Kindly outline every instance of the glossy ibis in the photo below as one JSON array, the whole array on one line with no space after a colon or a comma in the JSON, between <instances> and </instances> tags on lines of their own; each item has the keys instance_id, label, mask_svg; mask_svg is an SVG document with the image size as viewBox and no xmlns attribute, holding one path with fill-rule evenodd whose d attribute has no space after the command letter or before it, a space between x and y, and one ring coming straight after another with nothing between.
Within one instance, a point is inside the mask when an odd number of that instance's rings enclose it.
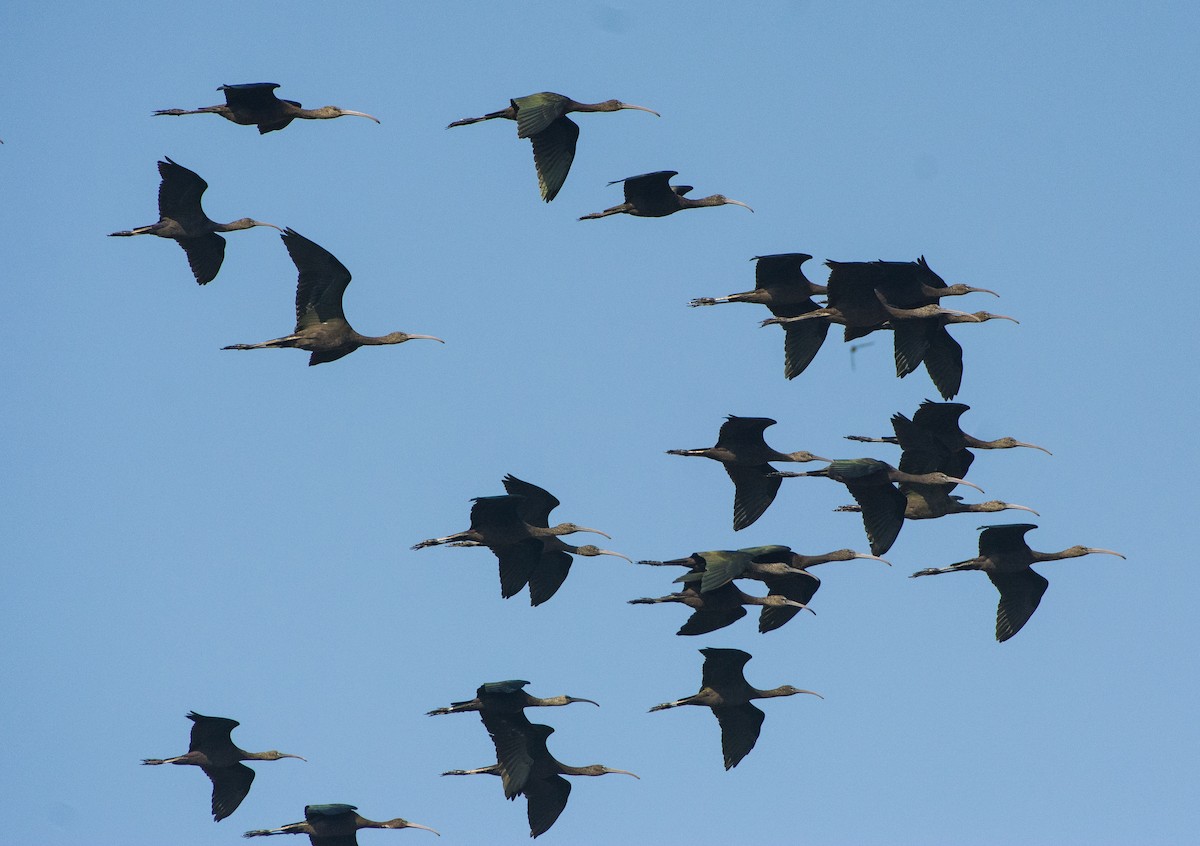
<instances>
[{"instance_id":1,"label":"glossy ibis","mask_svg":"<svg viewBox=\"0 0 1200 846\"><path fill-rule=\"evenodd\" d=\"M648 108L613 100L592 104L577 102L563 95L551 92L541 92L532 95L511 99L509 107L480 117L457 120L446 126L451 128L499 118L516 121L518 138L529 138L532 144L541 195L546 203L555 198L564 183L574 159L580 127L566 115L572 112L612 112L625 109L641 110L659 116L657 112Z\"/></svg>"},{"instance_id":2,"label":"glossy ibis","mask_svg":"<svg viewBox=\"0 0 1200 846\"><path fill-rule=\"evenodd\" d=\"M272 836L282 834L308 834L312 846L357 846L356 832L362 828L390 829L414 828L432 832L440 836L439 832L429 827L400 818L383 821L375 821L367 819L358 814L356 805L338 804L305 805L305 821L289 824L276 829L246 831L242 837Z\"/></svg>"},{"instance_id":3,"label":"glossy ibis","mask_svg":"<svg viewBox=\"0 0 1200 846\"><path fill-rule=\"evenodd\" d=\"M465 775L478 774L503 775L510 768L518 768L523 772L522 786L517 795L524 795L527 800L527 815L530 827L530 836L536 838L552 826L565 808L572 786L562 776L598 776L608 774L624 774L639 778L635 773L598 764L579 767L563 764L553 757L547 749L546 740L555 731L551 726L513 721L505 724L502 730L492 733L496 745L498 762L489 766L467 770L450 770L441 775Z\"/></svg>"},{"instance_id":4,"label":"glossy ibis","mask_svg":"<svg viewBox=\"0 0 1200 846\"><path fill-rule=\"evenodd\" d=\"M427 339L445 343L435 336L394 332L378 337L361 335L348 323L343 310L343 296L352 276L339 260L322 247L289 228L281 237L298 271L296 302L297 323L294 334L254 344L238 344L222 347L227 350L244 350L270 348L297 348L311 352L309 366L335 361L364 346L398 344L414 339Z\"/></svg>"},{"instance_id":5,"label":"glossy ibis","mask_svg":"<svg viewBox=\"0 0 1200 846\"><path fill-rule=\"evenodd\" d=\"M929 568L913 573L914 577L973 570L980 570L986 573L1000 594L996 622L996 640L1002 642L1014 636L1026 623L1037 608L1049 582L1030 567L1035 563L1073 558L1095 553L1115 555L1124 559L1124 555L1109 549L1076 546L1057 552L1045 553L1032 550L1024 539L1024 534L1038 526L1032 524L1009 524L983 527L979 538L979 556L941 568Z\"/></svg>"},{"instance_id":6,"label":"glossy ibis","mask_svg":"<svg viewBox=\"0 0 1200 846\"><path fill-rule=\"evenodd\" d=\"M702 670L702 687L696 694L652 707L651 712L687 705L696 705L711 708L720 725L725 768L732 769L755 747L766 714L752 704L751 700L810 693L822 699L821 694L787 685L767 690L760 690L751 686L744 677L743 668L752 656L742 650L732 649L704 648L700 650L705 659Z\"/></svg>"},{"instance_id":7,"label":"glossy ibis","mask_svg":"<svg viewBox=\"0 0 1200 846\"><path fill-rule=\"evenodd\" d=\"M200 203L208 185L199 175L167 158L157 164L161 179L158 198L160 219L157 223L128 230L110 233L110 237L126 237L140 235L153 235L174 240L183 248L197 283L203 286L216 277L223 262L227 242L217 233L241 230L257 226L280 227L249 218L243 218L227 223L217 223L208 218Z\"/></svg>"},{"instance_id":8,"label":"glossy ibis","mask_svg":"<svg viewBox=\"0 0 1200 846\"><path fill-rule=\"evenodd\" d=\"M807 592L807 586L798 582L812 577L778 577L768 584L770 592L766 597L747 594L728 582L712 590L702 591L699 585L700 573L685 577L680 580L695 579L684 590L661 597L647 597L629 600L629 604L681 603L693 609L693 613L678 631L676 635L696 635L709 633L732 624L746 615L745 606L761 606L759 631L764 633L780 626L801 610L813 611L796 597ZM786 613L773 615L767 612L781 611Z\"/></svg>"},{"instance_id":9,"label":"glossy ibis","mask_svg":"<svg viewBox=\"0 0 1200 846\"><path fill-rule=\"evenodd\" d=\"M892 483L901 482L924 484L962 484L981 490L977 485L941 472L914 474L901 471L884 462L869 458L833 460L828 467L817 471L797 472L778 472L779 477L816 476L829 478L843 483L859 505L872 553L876 555L885 554L891 547L902 528L907 501L905 495Z\"/></svg>"},{"instance_id":10,"label":"glossy ibis","mask_svg":"<svg viewBox=\"0 0 1200 846\"><path fill-rule=\"evenodd\" d=\"M211 811L216 822L229 816L237 809L248 793L255 777L255 771L239 762L251 760L277 760L283 758L295 758L306 760L300 756L282 753L274 750L263 752L248 752L237 747L231 740L231 731L240 724L232 719L207 716L190 711L186 717L193 722L190 737L189 750L186 754L166 759L143 759L142 763L146 765L174 764L199 766L213 783Z\"/></svg>"},{"instance_id":11,"label":"glossy ibis","mask_svg":"<svg viewBox=\"0 0 1200 846\"><path fill-rule=\"evenodd\" d=\"M226 103L193 110L174 109L158 110L152 114L174 116L197 114L217 114L238 125L257 125L260 134L283 129L295 119L330 119L345 116L360 116L381 123L378 119L366 113L329 106L313 109L305 109L296 101L279 99L273 92L280 84L272 83L251 83L218 86L217 90L224 92Z\"/></svg>"},{"instance_id":12,"label":"glossy ibis","mask_svg":"<svg viewBox=\"0 0 1200 846\"><path fill-rule=\"evenodd\" d=\"M688 305L695 307L735 302L764 304L776 318L794 317L819 309L812 296L826 294L826 288L812 283L804 276L801 265L813 256L802 253L788 253L754 257L756 264L756 286L754 290L718 297L704 297L693 299ZM785 330L785 378L791 379L803 372L818 352L826 337L830 321L811 320L779 324Z\"/></svg>"},{"instance_id":13,"label":"glossy ibis","mask_svg":"<svg viewBox=\"0 0 1200 846\"><path fill-rule=\"evenodd\" d=\"M712 448L668 450L666 454L705 457L721 462L735 487L734 514L733 526L735 531L745 528L755 522L773 502L780 485L780 480L768 462L773 461L796 462L829 461L806 451L784 453L774 450L765 443L764 432L766 428L777 423L772 419L729 415L720 428L717 442Z\"/></svg>"},{"instance_id":14,"label":"glossy ibis","mask_svg":"<svg viewBox=\"0 0 1200 846\"><path fill-rule=\"evenodd\" d=\"M449 706L427 712L428 715L441 715L453 713L474 712L517 713L528 707L544 707L563 706L574 703L584 702L599 706L594 700L564 695L547 698L537 698L526 692L523 688L531 682L524 680L506 680L497 682L484 683L478 688L475 699L453 703Z\"/></svg>"},{"instance_id":15,"label":"glossy ibis","mask_svg":"<svg viewBox=\"0 0 1200 846\"><path fill-rule=\"evenodd\" d=\"M924 400L911 419L900 413L894 414L891 419L894 435L881 437L845 436L851 441L898 444L903 451L899 469L911 472L923 472L912 467L933 464L938 470L959 476L964 476L975 458L969 449L1007 449L1021 447L1036 449L1051 455L1049 450L1037 445L1019 441L1011 437L1004 437L993 440L983 440L967 434L960 428L959 419L971 406L959 403Z\"/></svg>"},{"instance_id":16,"label":"glossy ibis","mask_svg":"<svg viewBox=\"0 0 1200 846\"><path fill-rule=\"evenodd\" d=\"M663 217L681 210L730 204L741 206L753 211L747 204L718 194L696 199L684 196L692 190L692 186L671 186L668 181L678 173L674 171L659 171L613 181L607 184L623 183L625 202L600 212L581 216L580 220L594 219L621 213L639 217Z\"/></svg>"}]
</instances>

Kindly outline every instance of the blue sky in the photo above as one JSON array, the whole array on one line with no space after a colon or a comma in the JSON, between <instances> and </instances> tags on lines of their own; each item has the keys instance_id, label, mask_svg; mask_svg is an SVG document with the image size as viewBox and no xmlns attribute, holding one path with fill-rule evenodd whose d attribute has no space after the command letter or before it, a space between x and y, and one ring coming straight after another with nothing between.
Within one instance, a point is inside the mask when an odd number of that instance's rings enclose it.
<instances>
[{"instance_id":1,"label":"blue sky","mask_svg":"<svg viewBox=\"0 0 1200 846\"><path fill-rule=\"evenodd\" d=\"M424 717L489 680L525 677L536 695L572 694L600 701L536 714L557 729L549 748L568 764L604 763L642 776L577 779L568 809L541 841L578 844L760 841L834 844L1187 843L1195 830L1196 581L1183 546L1196 499L1194 269L1197 265L1197 10L1184 4L765 3L753 11L722 4L365 4L212 2L201 8L21 5L4 11L3 228L12 306L5 365L5 532L11 557L0 619L6 835L14 843L208 846L300 819L305 803L351 802L376 820L400 815L442 831L442 844L527 843L524 807L505 802L496 779L439 779L440 771L491 764L491 744L474 716ZM985 439L1009 435L1050 448L981 454L969 476L992 496L1038 508L1031 545L1046 552L1084 543L1125 553L1042 565L1051 587L1027 628L1001 646L993 638L996 591L978 573L909 581L908 573L974 556L978 525L1032 516L962 516L906 525L888 559L825 565L811 615L759 636L752 619L704 637L675 637L684 609L624 602L669 592L672 574L611 558L579 559L559 595L541 607L499 597L495 560L483 550L408 548L418 540L466 528L470 497L499 493L505 472L547 487L564 503L555 516L609 531L605 546L641 560L778 542L809 554L867 542L843 488L822 479L787 479L773 507L748 530L731 532L732 487L716 463L663 455L667 449L710 446L725 414L772 417L774 447L896 461L895 449L842 441L843 434L887 434L889 417L936 395L923 371L895 379L889 337L850 354L835 332L804 375L783 380L781 334L755 305L689 310L688 299L752 288L752 255L808 251L810 279L824 281L821 260L927 259L946 278L1000 291L963 301L1019 318L954 330L966 352L964 429ZM297 351L220 352L291 331L295 272L274 230L234 232L217 280L197 288L178 247L155 238L109 239L106 233L152 222L163 155L203 175L212 219L252 217L295 229L333 252L355 275L344 306L358 331L433 333L447 342L372 349L312 369ZM647 714L649 706L696 691L704 646L747 649L752 685L795 684L826 696L770 700L759 746L732 772L723 771L716 720L698 708ZM572 174L552 205L540 202L529 148L507 121L443 128L543 89L593 102L613 97L661 111L577 116L582 132ZM234 738L247 750L281 749L309 760L265 762L242 808L219 825L208 818L208 781L191 768L141 768L139 759L183 753L190 709L241 721ZM218 104L218 84L278 81L281 97L366 111L382 119L300 122L266 137L215 117L150 117L154 109ZM755 208L700 209L660 219L575 220L621 201L614 179L668 168L700 195L722 192ZM368 831L363 843L432 835Z\"/></svg>"}]
</instances>

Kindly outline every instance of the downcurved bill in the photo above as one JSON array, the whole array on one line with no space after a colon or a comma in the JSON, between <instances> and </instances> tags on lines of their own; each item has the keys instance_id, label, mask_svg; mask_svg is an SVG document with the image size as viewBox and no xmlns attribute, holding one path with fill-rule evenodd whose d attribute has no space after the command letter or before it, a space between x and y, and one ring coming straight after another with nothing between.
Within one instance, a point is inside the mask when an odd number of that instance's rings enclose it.
<instances>
[{"instance_id":1,"label":"downcurved bill","mask_svg":"<svg viewBox=\"0 0 1200 846\"><path fill-rule=\"evenodd\" d=\"M382 122L379 119L369 114L363 112L351 110L342 110L342 115L359 116L370 119L378 124ZM412 827L425 828L422 826L416 826L415 824L411 824Z\"/></svg>"},{"instance_id":2,"label":"downcurved bill","mask_svg":"<svg viewBox=\"0 0 1200 846\"><path fill-rule=\"evenodd\" d=\"M1021 442L1017 442L1013 445L1016 447L1023 447L1036 449L1044 452L1049 455L1054 455L1049 450L1040 446L1029 443Z\"/></svg>"},{"instance_id":3,"label":"downcurved bill","mask_svg":"<svg viewBox=\"0 0 1200 846\"><path fill-rule=\"evenodd\" d=\"M1126 559L1126 556L1118 552L1109 549L1099 548L1085 547L1088 554L1109 554Z\"/></svg>"},{"instance_id":4,"label":"downcurved bill","mask_svg":"<svg viewBox=\"0 0 1200 846\"><path fill-rule=\"evenodd\" d=\"M409 340L416 339L423 339L434 340L444 344L445 342L444 340L438 337L430 335L418 334L409 334L408 337Z\"/></svg>"},{"instance_id":5,"label":"downcurved bill","mask_svg":"<svg viewBox=\"0 0 1200 846\"><path fill-rule=\"evenodd\" d=\"M411 822L407 822L407 824L403 827L408 828L412 828L424 830L432 832L436 835L440 836L440 832L439 832L432 828L427 826Z\"/></svg>"},{"instance_id":6,"label":"downcurved bill","mask_svg":"<svg viewBox=\"0 0 1200 846\"><path fill-rule=\"evenodd\" d=\"M603 555L608 555L622 558L630 563L634 563L632 559L620 553L612 551L600 549L596 554Z\"/></svg>"},{"instance_id":7,"label":"downcurved bill","mask_svg":"<svg viewBox=\"0 0 1200 846\"><path fill-rule=\"evenodd\" d=\"M854 558L859 559L868 559L881 561L889 566L892 566L891 562L881 557L869 554L855 553Z\"/></svg>"},{"instance_id":8,"label":"downcurved bill","mask_svg":"<svg viewBox=\"0 0 1200 846\"><path fill-rule=\"evenodd\" d=\"M726 204L731 204L740 206L745 208L749 210L753 213L754 211L749 205L743 202L727 198L726 199Z\"/></svg>"},{"instance_id":9,"label":"downcurved bill","mask_svg":"<svg viewBox=\"0 0 1200 846\"><path fill-rule=\"evenodd\" d=\"M662 117L658 112L646 107L621 102L619 105L621 109L628 109L645 111L659 117Z\"/></svg>"},{"instance_id":10,"label":"downcurved bill","mask_svg":"<svg viewBox=\"0 0 1200 846\"><path fill-rule=\"evenodd\" d=\"M984 491L981 487L965 480L960 478L952 477L947 476L948 482L969 486L983 493Z\"/></svg>"}]
</instances>

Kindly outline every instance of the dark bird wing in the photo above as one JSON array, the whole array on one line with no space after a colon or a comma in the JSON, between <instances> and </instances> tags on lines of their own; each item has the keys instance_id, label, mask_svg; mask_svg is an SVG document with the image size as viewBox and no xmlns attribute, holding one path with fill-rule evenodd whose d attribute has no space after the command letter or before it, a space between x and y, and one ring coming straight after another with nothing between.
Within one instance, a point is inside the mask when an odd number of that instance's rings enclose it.
<instances>
[{"instance_id":1,"label":"dark bird wing","mask_svg":"<svg viewBox=\"0 0 1200 846\"><path fill-rule=\"evenodd\" d=\"M1049 584L1048 580L1029 568L1019 571L1006 573L988 572L989 577L1000 593L996 623L996 639L1000 642L1006 641L1018 632L1026 623L1037 608Z\"/></svg>"},{"instance_id":2,"label":"dark bird wing","mask_svg":"<svg viewBox=\"0 0 1200 846\"><path fill-rule=\"evenodd\" d=\"M175 240L186 253L189 265L198 284L204 285L213 280L222 266L226 248L226 240L218 233L208 233L199 237L179 239Z\"/></svg>"},{"instance_id":3,"label":"dark bird wing","mask_svg":"<svg viewBox=\"0 0 1200 846\"><path fill-rule=\"evenodd\" d=\"M533 763L533 759L528 742L529 722L522 712L508 713L494 713L485 709L481 714L481 719L494 743L506 798L513 799L524 790L529 779Z\"/></svg>"},{"instance_id":4,"label":"dark bird wing","mask_svg":"<svg viewBox=\"0 0 1200 846\"><path fill-rule=\"evenodd\" d=\"M280 85L273 83L250 83L246 84L223 85L219 88L225 93L227 105L234 111L244 110L249 111L270 111L278 108L280 101L273 92Z\"/></svg>"},{"instance_id":5,"label":"dark bird wing","mask_svg":"<svg viewBox=\"0 0 1200 846\"><path fill-rule=\"evenodd\" d=\"M734 514L733 525L734 531L742 529L754 523L772 503L777 494L782 481L782 477L769 475L774 472L770 464L754 465L739 465L724 463L724 467L735 487Z\"/></svg>"},{"instance_id":6,"label":"dark bird wing","mask_svg":"<svg viewBox=\"0 0 1200 846\"><path fill-rule=\"evenodd\" d=\"M527 783L524 791L527 801L527 815L530 828L530 836L535 838L549 830L565 808L571 791L571 785L568 780L557 774L551 774L542 778L532 780Z\"/></svg>"},{"instance_id":7,"label":"dark bird wing","mask_svg":"<svg viewBox=\"0 0 1200 846\"><path fill-rule=\"evenodd\" d=\"M331 321L345 321L342 302L343 293L351 280L351 274L341 262L328 251L288 227L281 237L298 271L297 293L296 298L297 332L320 323Z\"/></svg>"},{"instance_id":8,"label":"dark bird wing","mask_svg":"<svg viewBox=\"0 0 1200 846\"><path fill-rule=\"evenodd\" d=\"M496 545L489 547L498 558L500 579L503 598L509 598L517 594L528 583L535 570L539 565L543 547L542 540L531 536L511 545Z\"/></svg>"},{"instance_id":9,"label":"dark bird wing","mask_svg":"<svg viewBox=\"0 0 1200 846\"><path fill-rule=\"evenodd\" d=\"M545 550L541 540L537 542L543 546L543 552L528 573L528 581L531 605L537 606L551 598L563 584L569 573L573 560L572 556L563 550Z\"/></svg>"},{"instance_id":10,"label":"dark bird wing","mask_svg":"<svg viewBox=\"0 0 1200 846\"><path fill-rule=\"evenodd\" d=\"M960 390L963 373L963 349L943 325L928 333L928 344L924 357L924 363L929 376L944 399L952 399Z\"/></svg>"},{"instance_id":11,"label":"dark bird wing","mask_svg":"<svg viewBox=\"0 0 1200 846\"><path fill-rule=\"evenodd\" d=\"M684 636L706 634L728 626L745 616L747 612L736 598L736 588L732 585L726 585L703 595L704 605L693 612L676 634Z\"/></svg>"},{"instance_id":12,"label":"dark bird wing","mask_svg":"<svg viewBox=\"0 0 1200 846\"><path fill-rule=\"evenodd\" d=\"M705 657L702 669L702 686L718 690L725 687L746 685L743 669L752 656L742 650L725 648L707 648L699 650Z\"/></svg>"},{"instance_id":13,"label":"dark bird wing","mask_svg":"<svg viewBox=\"0 0 1200 846\"><path fill-rule=\"evenodd\" d=\"M730 414L720 428L716 446L735 450L746 445L752 445L765 444L764 435L765 429L778 422L771 418L749 417L741 417Z\"/></svg>"},{"instance_id":14,"label":"dark bird wing","mask_svg":"<svg viewBox=\"0 0 1200 846\"><path fill-rule=\"evenodd\" d=\"M785 334L785 378L792 379L804 371L815 357L826 339L830 324L828 320L812 319L789 324L782 324ZM780 313L786 311L795 311L796 315L818 309L814 302L812 308L800 309L771 308L772 313L778 316L793 316Z\"/></svg>"},{"instance_id":15,"label":"dark bird wing","mask_svg":"<svg viewBox=\"0 0 1200 846\"><path fill-rule=\"evenodd\" d=\"M354 351L355 347L348 347L350 346L331 350L319 351L313 351L310 356L309 366L335 361L345 356Z\"/></svg>"},{"instance_id":16,"label":"dark bird wing","mask_svg":"<svg viewBox=\"0 0 1200 846\"><path fill-rule=\"evenodd\" d=\"M699 588L703 592L713 591L742 576L751 565L751 555L745 551L719 550L702 553L702 577Z\"/></svg>"},{"instance_id":17,"label":"dark bird wing","mask_svg":"<svg viewBox=\"0 0 1200 846\"><path fill-rule=\"evenodd\" d=\"M579 132L579 127L570 118L563 116L554 121L543 130L530 136L541 195L545 202L550 202L556 197L565 182L574 159Z\"/></svg>"},{"instance_id":18,"label":"dark bird wing","mask_svg":"<svg viewBox=\"0 0 1200 846\"><path fill-rule=\"evenodd\" d=\"M539 93L512 99L510 104L515 108L518 133L519 138L532 137L544 131L560 118L567 114L566 108L569 98L552 92L539 92Z\"/></svg>"},{"instance_id":19,"label":"dark bird wing","mask_svg":"<svg viewBox=\"0 0 1200 846\"><path fill-rule=\"evenodd\" d=\"M221 767L201 767L213 783L212 802L212 813L215 821L219 821L229 816L237 809L248 793L256 773L239 761L229 766Z\"/></svg>"},{"instance_id":20,"label":"dark bird wing","mask_svg":"<svg viewBox=\"0 0 1200 846\"><path fill-rule=\"evenodd\" d=\"M236 720L225 718L205 716L194 712L189 712L186 717L194 722L190 735L189 751L200 752L208 755L218 751L231 751L235 748L231 738L231 731L239 725Z\"/></svg>"},{"instance_id":21,"label":"dark bird wing","mask_svg":"<svg viewBox=\"0 0 1200 846\"><path fill-rule=\"evenodd\" d=\"M539 527L549 527L549 514L560 505L560 501L545 489L509 474L502 479L505 489L509 494L523 497L525 501L518 503L517 511L521 519L529 525Z\"/></svg>"},{"instance_id":22,"label":"dark bird wing","mask_svg":"<svg viewBox=\"0 0 1200 846\"><path fill-rule=\"evenodd\" d=\"M929 334L935 330L940 320L936 318L901 319L890 321L893 330L894 356L897 376L902 378L917 369L924 359L929 345Z\"/></svg>"},{"instance_id":23,"label":"dark bird wing","mask_svg":"<svg viewBox=\"0 0 1200 846\"><path fill-rule=\"evenodd\" d=\"M1023 536L1030 530L1037 528L1036 524L1006 524L984 527L979 537L979 549L980 555L989 557L1010 555L1016 551L1024 549L1028 553L1028 546ZM1031 554L1028 560L1032 561Z\"/></svg>"},{"instance_id":24,"label":"dark bird wing","mask_svg":"<svg viewBox=\"0 0 1200 846\"><path fill-rule=\"evenodd\" d=\"M669 180L679 172L671 171L659 171L635 176L623 180L623 190L626 202L641 210L654 210L664 205L664 199L671 208L678 208L677 194L670 187Z\"/></svg>"},{"instance_id":25,"label":"dark bird wing","mask_svg":"<svg viewBox=\"0 0 1200 846\"><path fill-rule=\"evenodd\" d=\"M202 209L201 198L209 185L196 173L176 163L168 158L157 163L161 178L158 199L160 217L169 218L178 222L186 229L194 228L195 224L209 221Z\"/></svg>"},{"instance_id":26,"label":"dark bird wing","mask_svg":"<svg viewBox=\"0 0 1200 846\"><path fill-rule=\"evenodd\" d=\"M847 488L861 509L861 514L872 554L883 555L889 550L895 541L903 525L906 502L906 497L891 483L881 484L860 484L847 483Z\"/></svg>"},{"instance_id":27,"label":"dark bird wing","mask_svg":"<svg viewBox=\"0 0 1200 846\"><path fill-rule=\"evenodd\" d=\"M764 712L750 702L734 706L713 706L712 710L720 725L722 749L725 768L730 769L736 766L754 747L758 739L765 716Z\"/></svg>"}]
</instances>

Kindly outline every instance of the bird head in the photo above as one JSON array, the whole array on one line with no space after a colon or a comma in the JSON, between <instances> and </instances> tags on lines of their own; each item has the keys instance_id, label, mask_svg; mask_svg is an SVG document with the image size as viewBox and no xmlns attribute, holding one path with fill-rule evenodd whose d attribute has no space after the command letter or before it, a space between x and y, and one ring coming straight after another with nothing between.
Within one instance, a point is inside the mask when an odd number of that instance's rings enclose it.
<instances>
[{"instance_id":1,"label":"bird head","mask_svg":"<svg viewBox=\"0 0 1200 846\"><path fill-rule=\"evenodd\" d=\"M369 114L363 112L345 109L330 105L311 110L311 117L318 119L328 119L337 118L343 116L360 116L371 120L379 124L380 120Z\"/></svg>"},{"instance_id":2,"label":"bird head","mask_svg":"<svg viewBox=\"0 0 1200 846\"><path fill-rule=\"evenodd\" d=\"M382 343L387 344L397 344L416 339L425 339L437 341L441 343L445 343L443 339L431 335L413 334L397 331L388 334L381 339Z\"/></svg>"},{"instance_id":3,"label":"bird head","mask_svg":"<svg viewBox=\"0 0 1200 846\"><path fill-rule=\"evenodd\" d=\"M592 557L602 555L608 555L622 558L632 563L632 559L620 553L612 551L601 549L593 545L584 545L574 549L574 554L588 557Z\"/></svg>"}]
</instances>

